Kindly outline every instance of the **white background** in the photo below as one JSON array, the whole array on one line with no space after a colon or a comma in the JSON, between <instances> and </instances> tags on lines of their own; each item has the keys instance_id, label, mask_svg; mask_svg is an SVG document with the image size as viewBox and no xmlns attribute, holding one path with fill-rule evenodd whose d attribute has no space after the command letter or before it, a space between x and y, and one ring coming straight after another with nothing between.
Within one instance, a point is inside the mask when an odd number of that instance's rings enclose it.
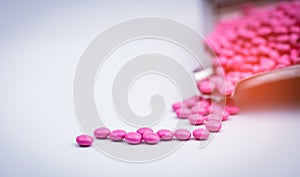
<instances>
[{"instance_id":1,"label":"white background","mask_svg":"<svg viewBox=\"0 0 300 177\"><path fill-rule=\"evenodd\" d=\"M272 110L256 112L243 112L225 123L221 133L216 136L206 148L200 150L199 142L191 141L187 142L175 152L160 160L142 164L126 163L107 157L93 148L79 148L75 143L75 138L80 132L73 106L72 89L75 70L82 53L89 43L99 34L112 25L125 20L138 17L149 16L165 17L176 20L193 28L202 34L205 28L203 12L203 1L184 1L174 0L172 1L65 1L19 1L1 2L0 9L0 39L0 83L0 138L1 142L0 155L0 176L134 176L138 175L147 176L272 176L299 176L300 149L300 127L299 110ZM192 70L194 66L188 59L183 59L185 53L174 50L168 55L174 55L187 69ZM130 100L134 111L140 114L147 114L147 105L138 105L134 103L136 99L133 93ZM127 129L131 128L119 121L107 118L107 124L113 128L123 126ZM174 90L169 94L165 93L169 105L179 97ZM173 113L168 113L171 122L174 117ZM99 107L106 104L99 100ZM130 50L127 57L135 54ZM163 123L164 126L172 126L172 124ZM102 112L109 117L110 112ZM134 89L139 90L138 82ZM143 44L144 48L150 44ZM166 88L173 88L166 84ZM102 97L100 92L97 98ZM154 51L160 49L153 47ZM106 78L110 81L109 74ZM147 99L141 101L147 103Z\"/></svg>"}]
</instances>

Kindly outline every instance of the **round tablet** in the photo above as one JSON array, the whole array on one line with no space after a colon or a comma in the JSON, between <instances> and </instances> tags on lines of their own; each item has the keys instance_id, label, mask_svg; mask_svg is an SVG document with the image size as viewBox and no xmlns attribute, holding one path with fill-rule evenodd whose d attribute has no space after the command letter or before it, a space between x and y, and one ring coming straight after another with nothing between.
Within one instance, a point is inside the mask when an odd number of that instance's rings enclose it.
<instances>
[{"instance_id":1,"label":"round tablet","mask_svg":"<svg viewBox=\"0 0 300 177\"><path fill-rule=\"evenodd\" d=\"M191 135L190 131L185 129L177 129L174 133L175 136L178 140L185 141L190 139Z\"/></svg>"},{"instance_id":2,"label":"round tablet","mask_svg":"<svg viewBox=\"0 0 300 177\"><path fill-rule=\"evenodd\" d=\"M118 129L119 130L113 130L110 134L109 136L112 141L119 141L123 140L126 134L126 131Z\"/></svg>"},{"instance_id":3,"label":"round tablet","mask_svg":"<svg viewBox=\"0 0 300 177\"><path fill-rule=\"evenodd\" d=\"M130 144L139 144L142 140L142 135L136 132L130 132L128 133L127 133L125 137L125 141Z\"/></svg>"},{"instance_id":4,"label":"round tablet","mask_svg":"<svg viewBox=\"0 0 300 177\"><path fill-rule=\"evenodd\" d=\"M219 132L222 126L222 122L218 120L208 120L205 125L208 131L209 130L211 132Z\"/></svg>"},{"instance_id":5,"label":"round tablet","mask_svg":"<svg viewBox=\"0 0 300 177\"><path fill-rule=\"evenodd\" d=\"M103 139L108 137L110 133L110 129L109 129L105 127L101 127L94 130L94 136L99 139Z\"/></svg>"},{"instance_id":6,"label":"round tablet","mask_svg":"<svg viewBox=\"0 0 300 177\"><path fill-rule=\"evenodd\" d=\"M162 139L160 140L171 140L173 138L174 134L172 131L165 129L159 129L161 130L157 131L158 136Z\"/></svg>"},{"instance_id":7,"label":"round tablet","mask_svg":"<svg viewBox=\"0 0 300 177\"><path fill-rule=\"evenodd\" d=\"M91 146L94 140L93 137L92 137L89 135L79 135L78 137L77 135L76 141L79 146L86 147Z\"/></svg>"},{"instance_id":8,"label":"round tablet","mask_svg":"<svg viewBox=\"0 0 300 177\"><path fill-rule=\"evenodd\" d=\"M188 119L190 123L190 124L195 125L199 125L203 124L205 120L204 118L205 117L199 114L193 114L189 116Z\"/></svg>"},{"instance_id":9,"label":"round tablet","mask_svg":"<svg viewBox=\"0 0 300 177\"><path fill-rule=\"evenodd\" d=\"M193 131L193 135L196 140L204 140L208 139L208 138L210 135L210 133L207 129L203 128L198 128L200 129L196 129Z\"/></svg>"},{"instance_id":10,"label":"round tablet","mask_svg":"<svg viewBox=\"0 0 300 177\"><path fill-rule=\"evenodd\" d=\"M137 133L138 133L142 135L147 132L152 132L154 131L150 128L146 127L141 127L143 128L139 128L137 131Z\"/></svg>"},{"instance_id":11,"label":"round tablet","mask_svg":"<svg viewBox=\"0 0 300 177\"><path fill-rule=\"evenodd\" d=\"M143 139L146 143L151 144L157 144L160 140L159 134L158 136L156 133L152 132L145 132L143 135Z\"/></svg>"}]
</instances>

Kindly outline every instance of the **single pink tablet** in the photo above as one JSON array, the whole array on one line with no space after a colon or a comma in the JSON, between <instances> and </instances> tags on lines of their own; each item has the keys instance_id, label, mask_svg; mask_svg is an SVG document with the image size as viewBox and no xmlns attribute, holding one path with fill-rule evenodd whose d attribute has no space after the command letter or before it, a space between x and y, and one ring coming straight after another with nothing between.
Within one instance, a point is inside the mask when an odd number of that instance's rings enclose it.
<instances>
[{"instance_id":1,"label":"single pink tablet","mask_svg":"<svg viewBox=\"0 0 300 177\"><path fill-rule=\"evenodd\" d=\"M136 132L130 132L128 133L127 133L125 137L125 141L130 144L139 144L142 140L142 135Z\"/></svg>"},{"instance_id":2,"label":"single pink tablet","mask_svg":"<svg viewBox=\"0 0 300 177\"><path fill-rule=\"evenodd\" d=\"M94 136L99 139L103 139L108 137L110 133L110 129L109 129L105 127L101 127L94 130Z\"/></svg>"},{"instance_id":3,"label":"single pink tablet","mask_svg":"<svg viewBox=\"0 0 300 177\"><path fill-rule=\"evenodd\" d=\"M146 143L151 144L157 144L160 140L159 134L158 136L156 133L152 132L145 132L143 135L143 139Z\"/></svg>"},{"instance_id":4,"label":"single pink tablet","mask_svg":"<svg viewBox=\"0 0 300 177\"><path fill-rule=\"evenodd\" d=\"M199 125L203 124L205 120L203 115L197 114L193 114L188 117L190 124L195 125Z\"/></svg>"},{"instance_id":5,"label":"single pink tablet","mask_svg":"<svg viewBox=\"0 0 300 177\"><path fill-rule=\"evenodd\" d=\"M174 133L175 136L178 140L185 141L190 139L191 135L190 131L185 129L177 129Z\"/></svg>"},{"instance_id":6,"label":"single pink tablet","mask_svg":"<svg viewBox=\"0 0 300 177\"><path fill-rule=\"evenodd\" d=\"M222 126L222 122L218 120L208 120L205 125L207 130L209 130L211 132L219 132Z\"/></svg>"},{"instance_id":7,"label":"single pink tablet","mask_svg":"<svg viewBox=\"0 0 300 177\"><path fill-rule=\"evenodd\" d=\"M226 105L225 109L227 110L225 111L228 111L230 115L234 115L238 113L239 111L239 107L238 106L230 105Z\"/></svg>"},{"instance_id":8,"label":"single pink tablet","mask_svg":"<svg viewBox=\"0 0 300 177\"><path fill-rule=\"evenodd\" d=\"M161 129L157 131L157 133L161 139L162 140L166 140L167 141L172 139L174 135L175 134L171 131L166 129Z\"/></svg>"},{"instance_id":9,"label":"single pink tablet","mask_svg":"<svg viewBox=\"0 0 300 177\"><path fill-rule=\"evenodd\" d=\"M181 102L176 102L178 103L174 103L172 106L173 111L175 111L180 108L184 107L188 107L186 105Z\"/></svg>"},{"instance_id":10,"label":"single pink tablet","mask_svg":"<svg viewBox=\"0 0 300 177\"><path fill-rule=\"evenodd\" d=\"M186 108L180 108L176 110L176 114L178 118L183 119L189 118L188 117L190 114L191 116L191 112L192 113L190 109Z\"/></svg>"},{"instance_id":11,"label":"single pink tablet","mask_svg":"<svg viewBox=\"0 0 300 177\"><path fill-rule=\"evenodd\" d=\"M118 129L119 130L113 130L110 134L109 136L112 141L119 141L123 140L126 134L126 131Z\"/></svg>"},{"instance_id":12,"label":"single pink tablet","mask_svg":"<svg viewBox=\"0 0 300 177\"><path fill-rule=\"evenodd\" d=\"M137 131L137 133L138 133L142 135L147 132L152 132L154 131L150 128L146 127L141 127L143 128L139 128Z\"/></svg>"},{"instance_id":13,"label":"single pink tablet","mask_svg":"<svg viewBox=\"0 0 300 177\"><path fill-rule=\"evenodd\" d=\"M91 146L94 140L93 137L92 137L89 135L79 135L78 137L77 135L76 141L78 145L82 147L86 147Z\"/></svg>"},{"instance_id":14,"label":"single pink tablet","mask_svg":"<svg viewBox=\"0 0 300 177\"><path fill-rule=\"evenodd\" d=\"M193 135L196 140L204 140L208 139L208 138L210 135L210 133L207 129L203 128L198 128L200 129L196 129L193 131Z\"/></svg>"}]
</instances>

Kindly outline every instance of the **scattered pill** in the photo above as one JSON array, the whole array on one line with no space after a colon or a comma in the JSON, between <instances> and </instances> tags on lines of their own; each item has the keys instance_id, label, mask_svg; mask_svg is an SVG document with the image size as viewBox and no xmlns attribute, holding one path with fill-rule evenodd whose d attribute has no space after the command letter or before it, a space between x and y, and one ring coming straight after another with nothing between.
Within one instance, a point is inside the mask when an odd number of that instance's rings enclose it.
<instances>
[{"instance_id":1,"label":"scattered pill","mask_svg":"<svg viewBox=\"0 0 300 177\"><path fill-rule=\"evenodd\" d=\"M165 141L170 140L173 138L174 134L172 131L165 129L161 129L157 131L157 133L161 139L162 140L167 140Z\"/></svg>"},{"instance_id":2,"label":"scattered pill","mask_svg":"<svg viewBox=\"0 0 300 177\"><path fill-rule=\"evenodd\" d=\"M139 144L142 140L142 135L136 132L128 132L125 137L125 141L130 144Z\"/></svg>"},{"instance_id":3,"label":"scattered pill","mask_svg":"<svg viewBox=\"0 0 300 177\"><path fill-rule=\"evenodd\" d=\"M174 133L175 136L178 140L185 141L190 139L191 135L190 131L189 131L185 129L177 129Z\"/></svg>"},{"instance_id":4,"label":"scattered pill","mask_svg":"<svg viewBox=\"0 0 300 177\"><path fill-rule=\"evenodd\" d=\"M197 114L193 114L189 116L188 119L190 123L190 124L195 125L199 125L203 124L205 120L203 116L204 115Z\"/></svg>"},{"instance_id":5,"label":"scattered pill","mask_svg":"<svg viewBox=\"0 0 300 177\"><path fill-rule=\"evenodd\" d=\"M154 131L150 128L146 127L142 127L138 129L137 132L138 133L142 135L147 132L152 132Z\"/></svg>"},{"instance_id":6,"label":"scattered pill","mask_svg":"<svg viewBox=\"0 0 300 177\"><path fill-rule=\"evenodd\" d=\"M205 125L207 130L209 130L211 132L219 132L222 126L222 122L217 120L207 120Z\"/></svg>"},{"instance_id":7,"label":"scattered pill","mask_svg":"<svg viewBox=\"0 0 300 177\"><path fill-rule=\"evenodd\" d=\"M110 133L109 138L113 141L119 141L123 140L126 134L126 131L122 130L117 129L119 130L114 130Z\"/></svg>"},{"instance_id":8,"label":"scattered pill","mask_svg":"<svg viewBox=\"0 0 300 177\"><path fill-rule=\"evenodd\" d=\"M209 135L210 137L210 132L206 129L204 128L200 128L193 130L193 134L192 132L194 138L197 140L204 140L208 139Z\"/></svg>"},{"instance_id":9,"label":"scattered pill","mask_svg":"<svg viewBox=\"0 0 300 177\"><path fill-rule=\"evenodd\" d=\"M89 135L79 135L78 137L77 135L76 141L78 145L82 147L86 147L91 146L94 140L93 137L92 137Z\"/></svg>"},{"instance_id":10,"label":"scattered pill","mask_svg":"<svg viewBox=\"0 0 300 177\"><path fill-rule=\"evenodd\" d=\"M188 116L192 114L191 110L187 108L179 108L181 109L177 109L176 112L177 117L181 119L185 119L189 117Z\"/></svg>"},{"instance_id":11,"label":"scattered pill","mask_svg":"<svg viewBox=\"0 0 300 177\"><path fill-rule=\"evenodd\" d=\"M103 139L108 137L110 133L110 129L109 129L105 127L101 127L94 130L94 136L99 139Z\"/></svg>"},{"instance_id":12,"label":"scattered pill","mask_svg":"<svg viewBox=\"0 0 300 177\"><path fill-rule=\"evenodd\" d=\"M152 132L145 132L143 135L143 139L146 143L151 144L157 144L160 140L159 134L158 136L156 133Z\"/></svg>"}]
</instances>

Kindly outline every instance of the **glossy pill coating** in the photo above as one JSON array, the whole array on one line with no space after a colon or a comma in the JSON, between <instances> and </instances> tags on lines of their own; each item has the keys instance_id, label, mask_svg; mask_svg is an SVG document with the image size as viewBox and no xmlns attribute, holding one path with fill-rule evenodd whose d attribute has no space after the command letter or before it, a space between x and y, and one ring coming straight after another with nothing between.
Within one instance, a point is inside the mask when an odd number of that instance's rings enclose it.
<instances>
[{"instance_id":1,"label":"glossy pill coating","mask_svg":"<svg viewBox=\"0 0 300 177\"><path fill-rule=\"evenodd\" d=\"M189 118L187 117L192 114L191 110L187 108L181 108L177 110L176 109L176 114L178 118L183 119Z\"/></svg>"},{"instance_id":2,"label":"glossy pill coating","mask_svg":"<svg viewBox=\"0 0 300 177\"><path fill-rule=\"evenodd\" d=\"M109 129L105 127L100 127L94 130L94 136L99 139L103 139L108 137L110 133L110 129Z\"/></svg>"},{"instance_id":3,"label":"glossy pill coating","mask_svg":"<svg viewBox=\"0 0 300 177\"><path fill-rule=\"evenodd\" d=\"M173 138L174 134L172 131L165 129L161 129L157 131L157 135L162 139L160 140L167 140L165 141L170 140Z\"/></svg>"},{"instance_id":4,"label":"glossy pill coating","mask_svg":"<svg viewBox=\"0 0 300 177\"><path fill-rule=\"evenodd\" d=\"M211 132L219 132L222 126L222 122L218 120L208 120L205 125L207 130L209 130Z\"/></svg>"},{"instance_id":5,"label":"glossy pill coating","mask_svg":"<svg viewBox=\"0 0 300 177\"><path fill-rule=\"evenodd\" d=\"M125 141L130 144L139 144L142 140L142 135L136 132L130 132L128 133L127 133L125 137Z\"/></svg>"},{"instance_id":6,"label":"glossy pill coating","mask_svg":"<svg viewBox=\"0 0 300 177\"><path fill-rule=\"evenodd\" d=\"M152 132L145 132L143 135L143 139L146 143L151 144L157 144L160 140L159 134L158 136L156 133Z\"/></svg>"},{"instance_id":7,"label":"glossy pill coating","mask_svg":"<svg viewBox=\"0 0 300 177\"><path fill-rule=\"evenodd\" d=\"M228 105L225 107L226 111L228 111L230 115L234 115L238 113L239 111L239 107L232 105Z\"/></svg>"},{"instance_id":8,"label":"glossy pill coating","mask_svg":"<svg viewBox=\"0 0 300 177\"><path fill-rule=\"evenodd\" d=\"M209 135L210 137L210 132L206 129L204 128L201 128L193 130L193 134L192 132L194 138L197 140L204 140L208 139Z\"/></svg>"},{"instance_id":9,"label":"glossy pill coating","mask_svg":"<svg viewBox=\"0 0 300 177\"><path fill-rule=\"evenodd\" d=\"M126 131L118 129L119 130L113 130L110 134L109 136L112 141L119 141L123 140L126 134Z\"/></svg>"},{"instance_id":10,"label":"glossy pill coating","mask_svg":"<svg viewBox=\"0 0 300 177\"><path fill-rule=\"evenodd\" d=\"M213 87L212 83L208 82L210 81L204 80L206 81L202 81L198 82L198 88L202 93L207 94L211 94L213 89Z\"/></svg>"},{"instance_id":11,"label":"glossy pill coating","mask_svg":"<svg viewBox=\"0 0 300 177\"><path fill-rule=\"evenodd\" d=\"M190 139L191 135L190 131L185 129L177 129L174 133L175 136L178 140L185 141Z\"/></svg>"},{"instance_id":12,"label":"glossy pill coating","mask_svg":"<svg viewBox=\"0 0 300 177\"><path fill-rule=\"evenodd\" d=\"M78 137L77 135L76 141L78 145L82 147L86 147L91 146L94 140L93 137L92 137L89 135L79 135Z\"/></svg>"},{"instance_id":13,"label":"glossy pill coating","mask_svg":"<svg viewBox=\"0 0 300 177\"><path fill-rule=\"evenodd\" d=\"M180 108L184 107L188 107L183 103L181 102L176 102L178 103L174 103L172 106L173 111L175 111Z\"/></svg>"},{"instance_id":14,"label":"glossy pill coating","mask_svg":"<svg viewBox=\"0 0 300 177\"><path fill-rule=\"evenodd\" d=\"M150 128L146 127L142 127L138 129L137 132L138 133L142 135L147 132L152 132L154 131Z\"/></svg>"},{"instance_id":15,"label":"glossy pill coating","mask_svg":"<svg viewBox=\"0 0 300 177\"><path fill-rule=\"evenodd\" d=\"M199 125L203 124L205 120L203 115L197 114L193 114L189 116L188 119L190 123L190 124L195 125Z\"/></svg>"}]
</instances>

